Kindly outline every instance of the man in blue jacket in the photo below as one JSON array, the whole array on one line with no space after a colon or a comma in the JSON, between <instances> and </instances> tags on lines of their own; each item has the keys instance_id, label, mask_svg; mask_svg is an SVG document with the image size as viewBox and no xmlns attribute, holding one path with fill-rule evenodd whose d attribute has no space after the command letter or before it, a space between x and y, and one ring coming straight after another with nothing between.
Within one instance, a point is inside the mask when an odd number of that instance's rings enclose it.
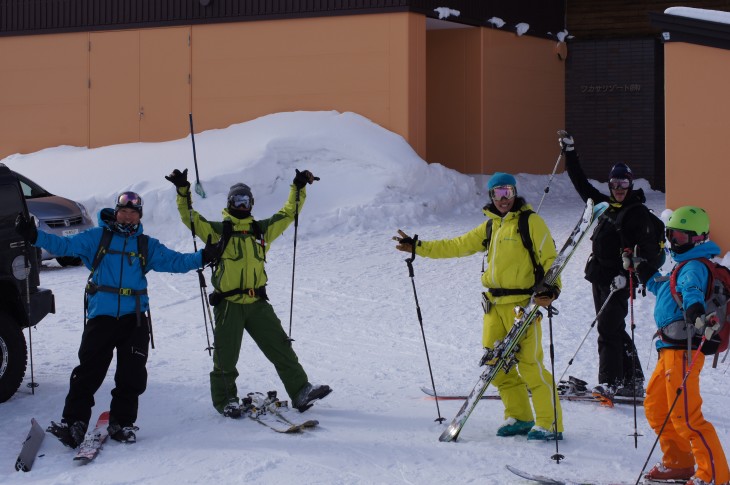
<instances>
[{"instance_id":1,"label":"man in blue jacket","mask_svg":"<svg viewBox=\"0 0 730 485\"><path fill-rule=\"evenodd\" d=\"M146 365L151 329L148 313L149 305L145 273L152 270L163 272L182 273L199 268L215 260L219 248L209 243L199 252L184 254L168 249L156 239L144 235L141 222L143 203L142 198L134 192L124 192L117 197L116 207L102 209L99 213L99 226L70 237L61 237L38 230L33 219L28 220L21 214L16 221L16 229L30 244L48 249L54 255L79 257L92 272L86 290L87 312L88 320L85 325L79 350L79 365L72 371L69 390L60 423L52 422L48 430L67 446L75 448L83 441L89 422L96 392L102 384L112 360L114 348L117 352L116 386L112 391L108 431L111 439L132 444L136 439L134 423L137 417L139 396L146 390L147 376ZM96 254L106 245L104 257L98 260Z\"/></svg>"}]
</instances>

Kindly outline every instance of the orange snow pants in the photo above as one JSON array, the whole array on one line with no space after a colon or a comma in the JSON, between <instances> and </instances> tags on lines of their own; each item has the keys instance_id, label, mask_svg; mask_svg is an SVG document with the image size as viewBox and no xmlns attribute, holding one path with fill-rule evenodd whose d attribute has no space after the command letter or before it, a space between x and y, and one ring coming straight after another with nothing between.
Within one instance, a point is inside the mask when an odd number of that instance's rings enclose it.
<instances>
[{"instance_id":1,"label":"orange snow pants","mask_svg":"<svg viewBox=\"0 0 730 485\"><path fill-rule=\"evenodd\" d=\"M675 406L659 440L663 455L662 464L669 468L685 468L697 465L695 476L709 483L724 484L730 480L727 460L715 429L702 415L699 376L704 364L705 356L699 353ZM686 350L670 349L661 349L656 367L647 386L644 404L646 417L651 427L659 433L686 373L688 365Z\"/></svg>"}]
</instances>

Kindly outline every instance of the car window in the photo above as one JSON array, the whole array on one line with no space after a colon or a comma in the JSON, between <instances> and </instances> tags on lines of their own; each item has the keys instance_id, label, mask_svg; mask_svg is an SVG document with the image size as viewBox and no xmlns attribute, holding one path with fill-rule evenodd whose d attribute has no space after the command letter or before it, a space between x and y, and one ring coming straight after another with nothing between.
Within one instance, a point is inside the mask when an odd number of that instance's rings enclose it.
<instances>
[{"instance_id":1,"label":"car window","mask_svg":"<svg viewBox=\"0 0 730 485\"><path fill-rule=\"evenodd\" d=\"M14 172L17 177L18 177L24 197L27 199L46 197L53 195L47 191L34 182L20 174Z\"/></svg>"},{"instance_id":2,"label":"car window","mask_svg":"<svg viewBox=\"0 0 730 485\"><path fill-rule=\"evenodd\" d=\"M22 200L19 198L16 186L8 184L0 185L0 225L13 224L18 213L23 212L24 208L23 207Z\"/></svg>"}]
</instances>

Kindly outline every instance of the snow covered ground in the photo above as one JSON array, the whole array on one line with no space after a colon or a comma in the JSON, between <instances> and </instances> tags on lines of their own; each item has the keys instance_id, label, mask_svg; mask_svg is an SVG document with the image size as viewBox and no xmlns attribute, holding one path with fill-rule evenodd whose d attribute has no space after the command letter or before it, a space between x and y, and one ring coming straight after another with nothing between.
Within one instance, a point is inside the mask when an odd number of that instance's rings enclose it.
<instances>
[{"instance_id":1,"label":"snow covered ground","mask_svg":"<svg viewBox=\"0 0 730 485\"><path fill-rule=\"evenodd\" d=\"M329 384L335 391L305 414L290 412L291 419L319 419L321 428L298 435L278 435L248 420L233 421L220 417L210 405L208 376L211 366L196 275L149 274L156 348L150 354L148 391L141 398L136 445L107 444L95 462L78 468L70 451L48 434L31 473L15 473L13 464L33 416L44 426L60 417L82 330L83 288L88 272L84 267L61 268L54 262L45 264L40 281L56 295L56 314L46 317L33 332L35 379L40 385L33 396L25 386L9 401L0 405L0 484L201 484L255 483L347 484L526 483L503 468L505 464L563 478L634 482L656 437L643 416L643 408L637 408L638 448L634 449L634 413L629 405L607 410L590 403L563 402L566 432L559 451L566 457L558 466L552 459L556 444L527 442L525 437L501 438L494 435L503 418L501 401L481 401L456 443L440 443L435 401L425 399L419 387L430 383L423 342L404 254L395 250L392 238L398 228L427 240L459 235L482 222L488 176L467 176L421 160L402 139L353 113L282 113L196 135L201 181L208 198L194 198L194 207L210 219L219 217L229 185L242 181L252 186L256 202L253 215L266 218L283 204L296 168L310 170L322 180L309 187L298 230L292 335L295 349L312 382ZM176 168L194 170L189 138L167 143L121 145L90 150L65 146L1 161L52 191L83 202L94 214L123 190L136 190L145 198L144 231L180 251L192 251L192 238L176 214L173 187L162 177ZM450 260L416 259L415 280L437 391L467 392L477 380L481 354L480 255ZM582 275L590 244L585 241L567 268L553 326L557 375L561 375L595 315L589 286ZM557 175L540 211L560 247L579 217L583 206L566 175ZM288 329L294 227L273 243L268 259L269 296L283 324ZM730 425L723 412L729 396L726 364L702 371L704 414L716 427L726 449L730 449ZM239 364L241 392L277 390L286 398L274 370L247 336ZM653 296L635 300L636 342L647 377L657 362L651 341ZM594 330L567 373L594 383L598 371ZM549 176L519 174L518 190L536 209ZM109 406L114 364L96 398L95 415ZM650 207L661 213L665 208L665 197L642 180L635 184L647 191ZM440 415L451 421L462 402L440 402ZM555 153L545 153L545 173L552 169ZM548 356L547 322L543 343Z\"/></svg>"}]
</instances>

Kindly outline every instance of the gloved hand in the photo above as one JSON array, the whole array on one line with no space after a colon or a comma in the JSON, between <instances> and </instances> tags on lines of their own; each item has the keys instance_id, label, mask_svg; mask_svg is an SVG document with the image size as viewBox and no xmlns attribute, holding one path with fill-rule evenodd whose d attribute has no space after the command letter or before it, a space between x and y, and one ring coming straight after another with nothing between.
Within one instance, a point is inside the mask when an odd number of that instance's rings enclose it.
<instances>
[{"instance_id":1,"label":"gloved hand","mask_svg":"<svg viewBox=\"0 0 730 485\"><path fill-rule=\"evenodd\" d=\"M394 236L392 239L398 242L398 246L397 244L395 249L412 254L415 243L415 240L399 229L398 232L399 236Z\"/></svg>"},{"instance_id":2,"label":"gloved hand","mask_svg":"<svg viewBox=\"0 0 730 485\"><path fill-rule=\"evenodd\" d=\"M685 311L686 322L694 326L700 334L704 335L707 340L711 339L715 332L720 330L720 325L716 313L705 314L705 308L703 304L698 302L693 304L688 308Z\"/></svg>"},{"instance_id":3,"label":"gloved hand","mask_svg":"<svg viewBox=\"0 0 730 485\"><path fill-rule=\"evenodd\" d=\"M635 273L642 284L646 285L653 276L659 272L659 270L648 263L645 259L641 258L634 258Z\"/></svg>"},{"instance_id":4,"label":"gloved hand","mask_svg":"<svg viewBox=\"0 0 730 485\"><path fill-rule=\"evenodd\" d=\"M218 263L225 247L223 243L223 238L219 239L216 243L211 243L211 235L208 235L205 247L202 250L202 262L204 267L210 264L214 265Z\"/></svg>"},{"instance_id":5,"label":"gloved hand","mask_svg":"<svg viewBox=\"0 0 730 485\"><path fill-rule=\"evenodd\" d=\"M309 170L305 170L301 172L296 168L296 174L293 180L293 184L299 189L304 188L306 184L312 184L314 180L319 180L319 178L314 176Z\"/></svg>"},{"instance_id":6,"label":"gloved hand","mask_svg":"<svg viewBox=\"0 0 730 485\"><path fill-rule=\"evenodd\" d=\"M188 168L181 172L177 169L174 169L172 173L164 178L174 184L176 188L190 187L190 183L187 179Z\"/></svg>"},{"instance_id":7,"label":"gloved hand","mask_svg":"<svg viewBox=\"0 0 730 485\"><path fill-rule=\"evenodd\" d=\"M37 230L35 218L32 216L28 219L21 213L19 213L15 221L15 231L19 234L27 241L31 244L35 244L37 237L38 232Z\"/></svg>"},{"instance_id":8,"label":"gloved hand","mask_svg":"<svg viewBox=\"0 0 730 485\"><path fill-rule=\"evenodd\" d=\"M623 274L619 274L613 278L611 285L612 288L621 289L625 288L627 283L627 278Z\"/></svg>"},{"instance_id":9,"label":"gloved hand","mask_svg":"<svg viewBox=\"0 0 730 485\"><path fill-rule=\"evenodd\" d=\"M534 300L537 305L547 308L558 298L560 293L560 289L556 286L552 285L541 285L536 286L535 291Z\"/></svg>"},{"instance_id":10,"label":"gloved hand","mask_svg":"<svg viewBox=\"0 0 730 485\"><path fill-rule=\"evenodd\" d=\"M634 260L633 251L629 248L624 248L621 255L622 261L622 265L624 270L628 271L632 268L634 268Z\"/></svg>"},{"instance_id":11,"label":"gloved hand","mask_svg":"<svg viewBox=\"0 0 730 485\"><path fill-rule=\"evenodd\" d=\"M564 130L558 130L559 139L559 143L561 147L562 152L565 153L574 150L574 141L573 137Z\"/></svg>"}]
</instances>

